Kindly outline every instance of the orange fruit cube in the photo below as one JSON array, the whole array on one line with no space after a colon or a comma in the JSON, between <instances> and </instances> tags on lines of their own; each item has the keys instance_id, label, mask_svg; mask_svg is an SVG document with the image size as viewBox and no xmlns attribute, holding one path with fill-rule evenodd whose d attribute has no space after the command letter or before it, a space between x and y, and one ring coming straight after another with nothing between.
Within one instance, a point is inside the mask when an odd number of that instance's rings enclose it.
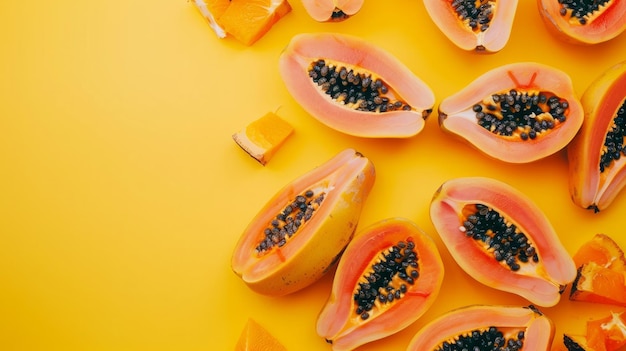
<instances>
[{"instance_id":1,"label":"orange fruit cube","mask_svg":"<svg viewBox=\"0 0 626 351\"><path fill-rule=\"evenodd\" d=\"M230 4L224 13L220 16L219 21L228 34L229 34L246 45L251 45L267 33L272 26L281 18L291 11L291 7L287 0L231 0Z\"/></svg>"},{"instance_id":2,"label":"orange fruit cube","mask_svg":"<svg viewBox=\"0 0 626 351\"><path fill-rule=\"evenodd\" d=\"M286 351L286 348L272 335L262 326L253 319L249 319L241 334L234 351Z\"/></svg>"},{"instance_id":3,"label":"orange fruit cube","mask_svg":"<svg viewBox=\"0 0 626 351\"><path fill-rule=\"evenodd\" d=\"M262 117L250 123L232 136L236 143L251 156L263 165L267 163L284 143L287 138L293 133L293 127L287 122L272 112L270 112Z\"/></svg>"},{"instance_id":4,"label":"orange fruit cube","mask_svg":"<svg viewBox=\"0 0 626 351\"><path fill-rule=\"evenodd\" d=\"M218 36L218 37L222 38L226 37L226 32L218 23L219 19L230 5L231 0L193 0L193 3L198 10L207 21L208 21L209 25Z\"/></svg>"}]
</instances>

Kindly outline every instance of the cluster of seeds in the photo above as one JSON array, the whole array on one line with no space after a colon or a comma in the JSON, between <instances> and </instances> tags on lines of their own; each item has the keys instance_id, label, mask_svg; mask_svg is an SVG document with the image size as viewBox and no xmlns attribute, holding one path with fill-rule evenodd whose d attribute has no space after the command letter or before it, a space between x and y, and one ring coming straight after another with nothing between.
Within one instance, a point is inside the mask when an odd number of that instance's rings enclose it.
<instances>
[{"instance_id":1,"label":"cluster of seeds","mask_svg":"<svg viewBox=\"0 0 626 351\"><path fill-rule=\"evenodd\" d=\"M485 31L489 28L493 15L494 1L484 0L452 0L451 5L460 19L466 22L471 29L476 32L481 31Z\"/></svg>"},{"instance_id":2,"label":"cluster of seeds","mask_svg":"<svg viewBox=\"0 0 626 351\"><path fill-rule=\"evenodd\" d=\"M624 142L626 135L626 101L625 99L614 118L612 127L607 134L604 143L604 148L600 160L600 172L604 172L605 169L610 166L612 162L618 160L622 155L626 156L626 146Z\"/></svg>"},{"instance_id":3,"label":"cluster of seeds","mask_svg":"<svg viewBox=\"0 0 626 351\"><path fill-rule=\"evenodd\" d=\"M587 24L587 17L592 14L600 10L600 7L604 5L610 1L608 0L559 0L559 4L561 5L560 15L564 16L568 15L577 19L581 25Z\"/></svg>"},{"instance_id":4,"label":"cluster of seeds","mask_svg":"<svg viewBox=\"0 0 626 351\"><path fill-rule=\"evenodd\" d=\"M559 124L565 121L569 105L567 101L555 95L541 92L537 93L519 92L512 88L507 92L499 94L493 94L490 101L485 101L475 104L473 108L479 125L495 134L506 136L518 135L522 140L535 139L539 133L552 129Z\"/></svg>"},{"instance_id":5,"label":"cluster of seeds","mask_svg":"<svg viewBox=\"0 0 626 351\"><path fill-rule=\"evenodd\" d=\"M400 241L385 252L380 253L380 260L376 263L372 265L370 272L364 276L366 281L360 283L354 294L354 299L356 303L356 312L362 320L368 319L377 299L382 304L389 303L394 301L403 297L408 288L407 284L413 285L419 276L419 268L417 255L414 242L410 238L406 241ZM396 276L405 282L396 287L391 282Z\"/></svg>"},{"instance_id":6,"label":"cluster of seeds","mask_svg":"<svg viewBox=\"0 0 626 351\"><path fill-rule=\"evenodd\" d=\"M496 211L482 204L475 204L475 211L471 211L467 218L459 229L466 234L466 236L482 242L487 250L492 250L494 258L498 261L503 262L513 271L520 270L520 263L527 263L531 259L535 262L540 261L536 251L524 233L520 232L514 224L510 223Z\"/></svg>"},{"instance_id":7,"label":"cluster of seeds","mask_svg":"<svg viewBox=\"0 0 626 351\"><path fill-rule=\"evenodd\" d=\"M268 251L274 246L281 247L286 244L288 238L294 235L300 226L311 218L315 210L318 209L325 196L325 192L316 196L313 190L306 190L303 195L299 195L276 216L264 230L264 237L259 243L256 248L257 253L262 253Z\"/></svg>"},{"instance_id":8,"label":"cluster of seeds","mask_svg":"<svg viewBox=\"0 0 626 351\"><path fill-rule=\"evenodd\" d=\"M440 345L435 351L514 351L521 350L524 344L525 332L520 330L515 337L506 338L496 327L490 327L485 330L475 330L463 335L458 336L452 341L447 341Z\"/></svg>"},{"instance_id":9,"label":"cluster of seeds","mask_svg":"<svg viewBox=\"0 0 626 351\"><path fill-rule=\"evenodd\" d=\"M386 112L396 110L411 110L411 106L404 102L385 96L389 92L389 88L380 78L373 79L371 75L354 71L345 67L341 67L327 64L325 60L319 59L312 64L309 70L309 75L312 80L322 88L322 90L334 100L357 110L366 111Z\"/></svg>"},{"instance_id":10,"label":"cluster of seeds","mask_svg":"<svg viewBox=\"0 0 626 351\"><path fill-rule=\"evenodd\" d=\"M344 12L340 10L336 10L332 12L330 21L339 21L347 19L349 16L344 13Z\"/></svg>"}]
</instances>

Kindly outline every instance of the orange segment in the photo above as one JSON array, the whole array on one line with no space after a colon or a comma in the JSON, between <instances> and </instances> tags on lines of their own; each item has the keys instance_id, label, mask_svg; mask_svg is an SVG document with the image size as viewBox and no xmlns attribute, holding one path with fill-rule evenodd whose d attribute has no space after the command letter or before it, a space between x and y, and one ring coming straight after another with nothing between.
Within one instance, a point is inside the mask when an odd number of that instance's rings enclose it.
<instances>
[{"instance_id":1,"label":"orange segment","mask_svg":"<svg viewBox=\"0 0 626 351\"><path fill-rule=\"evenodd\" d=\"M272 335L262 326L253 319L248 319L248 321L240 336L235 348L235 351L286 351L286 348Z\"/></svg>"},{"instance_id":2,"label":"orange segment","mask_svg":"<svg viewBox=\"0 0 626 351\"><path fill-rule=\"evenodd\" d=\"M231 0L193 0L193 3L198 10L202 15L208 22L210 27L215 31L219 38L223 38L226 36L226 32L218 23L219 19L230 5Z\"/></svg>"},{"instance_id":3,"label":"orange segment","mask_svg":"<svg viewBox=\"0 0 626 351\"><path fill-rule=\"evenodd\" d=\"M287 0L231 0L230 5L218 20L227 32L238 40L247 45L251 45L259 39L281 18L291 11L291 7Z\"/></svg>"},{"instance_id":4,"label":"orange segment","mask_svg":"<svg viewBox=\"0 0 626 351\"><path fill-rule=\"evenodd\" d=\"M592 239L581 246L573 257L577 267L579 267L585 263L594 262L605 267L614 269L625 270L626 264L626 260L624 257L624 253L615 241L605 234L596 234Z\"/></svg>"},{"instance_id":5,"label":"orange segment","mask_svg":"<svg viewBox=\"0 0 626 351\"><path fill-rule=\"evenodd\" d=\"M251 156L264 165L270 160L278 149L282 146L285 141L293 132L293 127L287 122L270 111L262 117L250 123L244 128L232 136L235 142Z\"/></svg>"}]
</instances>

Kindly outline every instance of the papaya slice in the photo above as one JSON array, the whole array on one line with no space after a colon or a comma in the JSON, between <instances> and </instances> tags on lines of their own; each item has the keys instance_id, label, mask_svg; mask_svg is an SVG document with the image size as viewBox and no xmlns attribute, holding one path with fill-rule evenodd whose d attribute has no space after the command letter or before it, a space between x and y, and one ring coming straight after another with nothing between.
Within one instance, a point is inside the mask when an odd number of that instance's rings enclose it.
<instances>
[{"instance_id":1,"label":"papaya slice","mask_svg":"<svg viewBox=\"0 0 626 351\"><path fill-rule=\"evenodd\" d=\"M232 270L253 290L263 295L277 296L289 294L302 289L320 279L331 268L352 238L364 204L375 181L375 171L373 163L360 153L352 149L345 149L329 160L287 184L269 200L246 227L234 249L231 262Z\"/></svg>"},{"instance_id":2,"label":"papaya slice","mask_svg":"<svg viewBox=\"0 0 626 351\"><path fill-rule=\"evenodd\" d=\"M337 22L345 20L354 15L360 10L365 0L302 0L302 4L309 15L315 20L319 22Z\"/></svg>"},{"instance_id":3,"label":"papaya slice","mask_svg":"<svg viewBox=\"0 0 626 351\"><path fill-rule=\"evenodd\" d=\"M453 0L448 1L434 0L424 0L425 7L430 17L437 26L450 41L463 50L490 53L498 52L505 46L509 39L514 20L518 2L517 0L503 0L489 1L485 0L475 1Z\"/></svg>"},{"instance_id":4,"label":"papaya slice","mask_svg":"<svg viewBox=\"0 0 626 351\"><path fill-rule=\"evenodd\" d=\"M570 300L626 306L626 259L622 250L614 240L605 234L596 234L591 240L582 245L573 257L578 269L576 278L570 291Z\"/></svg>"},{"instance_id":5,"label":"papaya slice","mask_svg":"<svg viewBox=\"0 0 626 351\"><path fill-rule=\"evenodd\" d=\"M375 223L360 231L347 247L338 264L333 283L331 294L318 318L317 325L317 333L332 345L333 351L350 350L366 343L386 337L403 329L418 319L434 302L439 292L444 273L444 266L436 246L430 237L411 221L404 218L390 218Z\"/></svg>"},{"instance_id":6,"label":"papaya slice","mask_svg":"<svg viewBox=\"0 0 626 351\"><path fill-rule=\"evenodd\" d=\"M226 10L230 4L230 0L194 0L193 3L196 8L200 13L207 21L210 27L216 34L220 38L225 38L227 34L223 27L217 22L221 16Z\"/></svg>"},{"instance_id":7,"label":"papaya slice","mask_svg":"<svg viewBox=\"0 0 626 351\"><path fill-rule=\"evenodd\" d=\"M327 126L343 133L363 137L381 137L398 138L414 136L422 130L434 104L434 95L431 89L396 58L386 51L360 38L343 34L321 33L310 34L306 33L294 36L279 58L280 74L288 91L303 108L315 118Z\"/></svg>"},{"instance_id":8,"label":"papaya slice","mask_svg":"<svg viewBox=\"0 0 626 351\"><path fill-rule=\"evenodd\" d=\"M591 45L608 41L620 35L626 28L626 2L618 0L580 1L537 0L541 17L547 28L558 38L565 41L578 44Z\"/></svg>"},{"instance_id":9,"label":"papaya slice","mask_svg":"<svg viewBox=\"0 0 626 351\"><path fill-rule=\"evenodd\" d=\"M439 124L442 129L469 143L485 154L501 161L512 163L527 163L549 156L563 149L574 137L582 125L584 113L580 102L575 93L571 79L566 73L549 66L533 62L521 62L501 66L484 73L458 92L444 99L439 106Z\"/></svg>"},{"instance_id":10,"label":"papaya slice","mask_svg":"<svg viewBox=\"0 0 626 351\"><path fill-rule=\"evenodd\" d=\"M626 321L623 316L623 312L611 312L608 316L597 319L589 320L586 324L586 331L585 335L576 335L564 334L563 342L568 351L616 351L622 349L626 344Z\"/></svg>"},{"instance_id":11,"label":"papaya slice","mask_svg":"<svg viewBox=\"0 0 626 351\"><path fill-rule=\"evenodd\" d=\"M551 347L555 329L552 321L533 306L525 307L493 305L471 305L449 311L430 322L417 332L410 342L406 351L444 350L521 350L548 351Z\"/></svg>"},{"instance_id":12,"label":"papaya slice","mask_svg":"<svg viewBox=\"0 0 626 351\"><path fill-rule=\"evenodd\" d=\"M287 351L286 347L281 344L268 330L252 318L249 318L241 334L235 347L235 351Z\"/></svg>"},{"instance_id":13,"label":"papaya slice","mask_svg":"<svg viewBox=\"0 0 626 351\"><path fill-rule=\"evenodd\" d=\"M262 117L250 123L232 136L234 140L243 150L264 166L269 161L286 140L293 132L293 127L288 123L274 113L269 112Z\"/></svg>"},{"instance_id":14,"label":"papaya slice","mask_svg":"<svg viewBox=\"0 0 626 351\"><path fill-rule=\"evenodd\" d=\"M583 208L590 209L598 212L606 208L611 204L626 185L626 61L614 65L608 69L588 86L581 98L585 117L580 133L574 138L568 148L569 180L569 189L573 202Z\"/></svg>"},{"instance_id":15,"label":"papaya slice","mask_svg":"<svg viewBox=\"0 0 626 351\"><path fill-rule=\"evenodd\" d=\"M454 259L464 271L478 281L493 288L522 296L534 304L547 307L555 305L560 299L560 294L566 285L572 282L576 276L576 269L573 260L563 246L550 222L538 206L518 190L507 184L490 178L478 177L462 177L445 181L434 195L430 209L430 217L437 231Z\"/></svg>"},{"instance_id":16,"label":"papaya slice","mask_svg":"<svg viewBox=\"0 0 626 351\"><path fill-rule=\"evenodd\" d=\"M244 44L249 46L253 44L266 34L281 18L291 12L292 8L287 0L230 0L230 4L217 21L224 29L227 33Z\"/></svg>"}]
</instances>

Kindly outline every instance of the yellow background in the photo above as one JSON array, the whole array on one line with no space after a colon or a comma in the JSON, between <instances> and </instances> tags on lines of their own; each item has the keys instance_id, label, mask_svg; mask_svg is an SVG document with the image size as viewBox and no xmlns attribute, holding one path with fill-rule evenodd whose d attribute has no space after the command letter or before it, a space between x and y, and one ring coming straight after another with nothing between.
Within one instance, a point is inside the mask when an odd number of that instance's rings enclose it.
<instances>
[{"instance_id":1,"label":"yellow background","mask_svg":"<svg viewBox=\"0 0 626 351\"><path fill-rule=\"evenodd\" d=\"M435 114L419 136L402 140L372 140L348 136L327 128L308 115L287 92L277 73L277 57L293 35L303 32L333 31L358 35L396 55L434 90L438 102L489 69L516 61L536 61L554 66L571 75L578 95L609 66L626 59L626 34L601 45L584 47L563 43L547 33L533 0L520 0L509 44L499 53L483 56L459 50L433 25L420 0L368 0L357 15L342 23L318 23L310 19L299 1L291 0L293 10L252 47L246 47L231 39L219 40L190 2L179 1L0 1L0 350L232 350L247 318L255 318L291 350L330 350L315 333L315 320L328 295L332 278L330 274L306 290L279 299L253 294L230 270L230 254L242 230L266 201L285 184L350 146L362 152L376 164L377 180L364 209L359 227L396 215L412 219L435 239L446 264L445 280L438 301L419 321L397 334L363 347L359 350L403 350L422 324L450 309L474 303L528 304L521 298L480 285L458 268L441 242L428 217L428 204L435 189L448 178L481 174L503 180L525 192L546 213L570 253L598 232L606 232L626 249L626 196L620 196L609 209L597 215L574 206L567 191L567 164L562 152L532 164L510 165L494 161L439 130ZM256 162L232 142L231 135L252 120L274 110L295 127L295 132L265 168ZM604 315L616 307L572 303L565 298L555 307L541 309L556 323L555 345L560 345L563 331L581 332L587 318Z\"/></svg>"}]
</instances>

